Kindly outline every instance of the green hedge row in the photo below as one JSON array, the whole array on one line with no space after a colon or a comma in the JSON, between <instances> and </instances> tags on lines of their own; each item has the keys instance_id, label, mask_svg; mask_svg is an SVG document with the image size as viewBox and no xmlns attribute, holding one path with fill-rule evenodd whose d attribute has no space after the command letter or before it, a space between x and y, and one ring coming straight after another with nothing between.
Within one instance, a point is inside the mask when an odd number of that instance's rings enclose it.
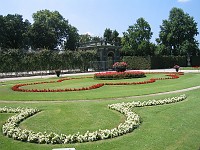
<instances>
[{"instance_id":1,"label":"green hedge row","mask_svg":"<svg viewBox=\"0 0 200 150\"><path fill-rule=\"evenodd\" d=\"M188 66L187 65L187 58L184 56L153 56L155 57L151 57L151 69L160 69L169 68L173 68L173 66L177 64L178 65L184 67Z\"/></svg>"},{"instance_id":2,"label":"green hedge row","mask_svg":"<svg viewBox=\"0 0 200 150\"><path fill-rule=\"evenodd\" d=\"M97 59L97 54L95 50L85 51L73 51L67 50L62 52L51 50L44 49L44 50L29 52L17 49L10 49L2 50L1 48L0 53L0 73L13 72L24 72L31 71L50 70L54 70L58 69L67 70L79 69L82 71L86 71L89 66L89 62Z\"/></svg>"},{"instance_id":3,"label":"green hedge row","mask_svg":"<svg viewBox=\"0 0 200 150\"><path fill-rule=\"evenodd\" d=\"M150 69L151 67L151 61L150 57L146 57L130 56L124 56L122 60L123 61L127 63L128 65L127 69L137 69L135 70L140 69Z\"/></svg>"},{"instance_id":4,"label":"green hedge row","mask_svg":"<svg viewBox=\"0 0 200 150\"><path fill-rule=\"evenodd\" d=\"M124 56L122 60L128 64L128 69L160 69L169 68L173 68L173 66L177 64L178 65L183 67L187 66L187 58L184 56L158 56L148 57L130 56ZM197 61L198 60L194 61L197 62Z\"/></svg>"},{"instance_id":5,"label":"green hedge row","mask_svg":"<svg viewBox=\"0 0 200 150\"><path fill-rule=\"evenodd\" d=\"M191 63L192 65L190 66L200 66L200 56L192 56L191 59Z\"/></svg>"}]
</instances>

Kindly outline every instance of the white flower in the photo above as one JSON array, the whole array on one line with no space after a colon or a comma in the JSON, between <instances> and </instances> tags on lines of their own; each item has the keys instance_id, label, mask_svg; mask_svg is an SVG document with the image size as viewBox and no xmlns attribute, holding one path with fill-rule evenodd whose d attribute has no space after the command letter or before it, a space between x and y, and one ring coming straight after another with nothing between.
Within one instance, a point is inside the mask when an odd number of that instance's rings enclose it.
<instances>
[{"instance_id":1,"label":"white flower","mask_svg":"<svg viewBox=\"0 0 200 150\"><path fill-rule=\"evenodd\" d=\"M54 133L47 134L46 132L42 133L42 132L35 133L32 131L24 129L24 130L20 129L18 126L22 121L31 116L39 112L39 110L37 109L25 108L8 108L6 107L0 108L0 113L19 113L9 118L3 126L2 129L3 134L11 138L22 141L43 144L63 144L74 143L79 142L80 143L112 138L131 132L140 125L140 119L139 115L133 112L132 109L135 107L140 107L156 105L160 105L173 103L181 101L187 98L185 94L182 95L178 96L179 97L166 98L162 100L152 100L141 102L140 101L136 102L132 102L124 103L125 102L114 104L108 105L109 108L117 111L125 115L126 119L124 123L120 123L117 127L109 130L109 129L99 130L92 132L87 131L86 133L82 135L78 133L70 135L61 134L61 135Z\"/></svg>"}]
</instances>

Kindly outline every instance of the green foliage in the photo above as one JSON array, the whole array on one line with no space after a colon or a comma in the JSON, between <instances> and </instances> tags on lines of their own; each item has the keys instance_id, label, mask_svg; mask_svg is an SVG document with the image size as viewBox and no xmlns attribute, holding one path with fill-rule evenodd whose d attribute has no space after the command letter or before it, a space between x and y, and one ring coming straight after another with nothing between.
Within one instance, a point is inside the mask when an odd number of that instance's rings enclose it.
<instances>
[{"instance_id":1,"label":"green foliage","mask_svg":"<svg viewBox=\"0 0 200 150\"><path fill-rule=\"evenodd\" d=\"M77 149L88 150L88 149L103 150L113 149L118 150L125 150L136 149L140 150L145 149L150 149L159 150L168 148L169 150L176 149L186 150L191 149L199 149L200 123L199 116L200 114L199 109L200 105L199 96L199 90L192 91L184 93L188 96L187 101L175 104L156 107L133 108L133 111L139 114L143 121L140 127L133 132L125 136L109 140L101 141L92 143L90 142L87 143L58 145L36 144L21 142L8 138L0 134L1 150L14 150L18 149L35 150L47 150L57 148L73 147ZM110 129L117 126L119 123L124 121L124 116L114 111L109 110L106 106L109 104L124 102L141 101L146 101L150 99L156 99L156 100L179 95L180 94L171 94L167 95L155 96L133 99L135 98L118 100L101 100L97 102L91 102L75 101L66 103L62 102L51 103L47 102L35 103L7 103L8 107L19 107L37 108L42 110L43 112L21 123L20 127L39 132L45 132L50 133L51 131L59 133L66 133L70 134L79 132L84 134L87 130L94 131L100 128L103 129L107 128ZM12 114L0 114L0 125L1 127ZM0 103L0 107L4 107L5 103Z\"/></svg>"},{"instance_id":2,"label":"green foliage","mask_svg":"<svg viewBox=\"0 0 200 150\"><path fill-rule=\"evenodd\" d=\"M92 37L90 36L92 35L86 34L81 34L83 35L79 35L79 42L80 44L84 43L91 42Z\"/></svg>"},{"instance_id":3,"label":"green foliage","mask_svg":"<svg viewBox=\"0 0 200 150\"><path fill-rule=\"evenodd\" d=\"M161 30L159 34L159 38L157 40L158 44L161 45L159 50L161 55L176 55L174 56L180 55L184 55L188 54L192 55L196 55L198 50L198 43L195 39L195 36L198 35L197 23L195 22L193 17L191 17L181 9L179 8L173 8L170 12L169 19L167 20L163 20L163 22L161 26L160 25Z\"/></svg>"},{"instance_id":4,"label":"green foliage","mask_svg":"<svg viewBox=\"0 0 200 150\"><path fill-rule=\"evenodd\" d=\"M200 62L199 59L200 61L200 56L193 56L192 55L191 60L192 67L196 66L200 66Z\"/></svg>"},{"instance_id":5,"label":"green foliage","mask_svg":"<svg viewBox=\"0 0 200 150\"><path fill-rule=\"evenodd\" d=\"M13 150L17 149L38 150L36 149L46 150L55 148L74 147L78 149L88 150L89 149L106 150L111 149L122 150L139 149L153 149L157 150L169 148L170 150L175 148L184 150L191 149L199 149L199 140L197 140L200 135L199 127L200 129L199 110L200 105L199 96L199 89L187 92L183 92L188 96L188 100L177 104L155 107L133 108L133 111L139 114L143 121L140 127L133 132L125 136L113 139L91 143L70 144L60 145L34 144L15 141L6 137L0 133L1 149L4 150ZM20 127L24 129L26 128L38 132L45 132L50 133L51 131L59 133L65 133L70 134L79 132L84 134L87 130L92 131L100 129L110 129L115 127L125 119L123 115L114 111L109 110L106 106L109 104L125 102L140 101L146 101L156 99L156 100L179 95L180 94L172 94L156 96L151 96L142 98L138 97L137 98L107 99L103 100L103 99L93 102L85 101L77 101L77 97L81 98L82 94L72 93L76 100L71 102L45 102L47 101L39 102L13 102L0 102L0 106L16 107L37 108L43 111L37 115L30 118L20 124ZM157 85L152 84L147 87L143 86L138 88L135 86L130 88L132 96L136 89L138 92L145 93L156 90L156 92L160 92L178 89L188 87L199 85L199 74L186 74L179 79L175 80L160 81ZM112 90L104 89L101 94L103 97L105 92L109 92L113 95L119 93L119 95L128 91L124 89L117 87ZM1 127L12 114L0 114L0 125ZM9 81L6 86L1 86L1 95L4 95L4 89L14 82ZM57 97L63 97L63 100L67 100L68 96L59 93ZM30 95L22 95L30 100ZM12 96L11 91L9 91L5 94ZM52 99L56 96L51 95ZM23 81L14 81L18 83ZM45 94L41 94L42 96L46 96ZM95 96L96 92L92 95Z\"/></svg>"},{"instance_id":6,"label":"green foliage","mask_svg":"<svg viewBox=\"0 0 200 150\"><path fill-rule=\"evenodd\" d=\"M146 57L132 56L124 56L123 59L123 61L127 63L128 65L128 67L126 68L131 69L150 69L151 67L150 57Z\"/></svg>"},{"instance_id":7,"label":"green foliage","mask_svg":"<svg viewBox=\"0 0 200 150\"><path fill-rule=\"evenodd\" d=\"M111 43L112 39L112 30L110 28L106 28L104 32L104 37L106 41L106 42Z\"/></svg>"},{"instance_id":8,"label":"green foliage","mask_svg":"<svg viewBox=\"0 0 200 150\"><path fill-rule=\"evenodd\" d=\"M9 48L14 49L23 48L27 48L28 44L28 39L27 34L30 27L30 24L28 20L23 21L23 19L22 15L15 14L15 15L8 14L7 16L0 16L0 47L3 48Z\"/></svg>"},{"instance_id":9,"label":"green foliage","mask_svg":"<svg viewBox=\"0 0 200 150\"><path fill-rule=\"evenodd\" d=\"M0 68L0 72L14 72L29 71L46 70L67 69L81 69L81 71L86 71L89 66L89 62L91 61L95 61L97 59L97 55L95 50L85 51L71 51L67 50L60 53L56 51L45 49L39 51L28 53L18 49L7 49L9 50L2 49L0 52L0 61L1 63Z\"/></svg>"},{"instance_id":10,"label":"green foliage","mask_svg":"<svg viewBox=\"0 0 200 150\"><path fill-rule=\"evenodd\" d=\"M52 11L52 12L46 9L45 10L41 10L36 12L37 13L33 13L33 24L32 24L27 20L23 21L23 19L22 15L14 14L16 15L7 14L9 15L5 16L0 15L0 47L3 48L18 49L22 48L27 49L30 47L33 49L41 48L41 49L45 48L46 49L57 49L59 45L63 49L68 49L75 50L77 46L78 40L78 30L67 22L69 21L65 19L58 11Z\"/></svg>"},{"instance_id":11,"label":"green foliage","mask_svg":"<svg viewBox=\"0 0 200 150\"><path fill-rule=\"evenodd\" d=\"M71 25L69 25L67 29L68 30L68 34L66 39L68 40L66 41L64 47L65 45L65 49L75 50L77 47L79 38L78 29L75 27Z\"/></svg>"},{"instance_id":12,"label":"green foliage","mask_svg":"<svg viewBox=\"0 0 200 150\"><path fill-rule=\"evenodd\" d=\"M0 59L1 57L0 63L1 61L0 69L1 71L0 72L8 72L12 71L17 70L21 71L21 66L22 68L21 64L23 63L24 53L22 50L16 49L4 49L6 50L1 50L0 53Z\"/></svg>"},{"instance_id":13,"label":"green foliage","mask_svg":"<svg viewBox=\"0 0 200 150\"><path fill-rule=\"evenodd\" d=\"M141 78L146 77L145 73L140 71L134 71L130 72L109 72L103 73L105 72L101 73L98 73L94 74L94 79L107 80L113 80L126 79L137 78ZM126 84L126 83L127 82L123 83Z\"/></svg>"},{"instance_id":14,"label":"green foliage","mask_svg":"<svg viewBox=\"0 0 200 150\"><path fill-rule=\"evenodd\" d=\"M121 39L119 36L118 38L119 34L116 30L112 31L110 28L106 28L104 32L104 37L106 42L113 45L121 45Z\"/></svg>"},{"instance_id":15,"label":"green foliage","mask_svg":"<svg viewBox=\"0 0 200 150\"><path fill-rule=\"evenodd\" d=\"M123 33L122 44L123 45L122 49L122 53L125 55L129 54L127 55L143 56L154 55L154 51L153 44L149 42L151 38L153 33L151 32L151 28L147 21L146 22L144 18L139 18L134 25L128 27L127 32L125 32Z\"/></svg>"},{"instance_id":16,"label":"green foliage","mask_svg":"<svg viewBox=\"0 0 200 150\"><path fill-rule=\"evenodd\" d=\"M187 58L184 56L156 56L148 57L130 56L124 56L123 59L123 61L127 62L128 66L128 69L158 69L173 68L173 66L177 64L182 67L185 66L187 66ZM194 66L193 63L192 61L192 66Z\"/></svg>"},{"instance_id":17,"label":"green foliage","mask_svg":"<svg viewBox=\"0 0 200 150\"><path fill-rule=\"evenodd\" d=\"M68 21L63 18L61 14L57 11L54 11L52 12L48 10L40 10L42 11L37 11L37 12L33 14L33 18L34 22L31 29L30 33L31 39L31 46L34 48L43 48L54 49L54 48L62 43L64 38L65 38L69 35L69 31L67 31L68 25L69 27Z\"/></svg>"},{"instance_id":18,"label":"green foliage","mask_svg":"<svg viewBox=\"0 0 200 150\"><path fill-rule=\"evenodd\" d=\"M62 100L66 101L87 99L92 100L108 98L126 97L133 96L152 94L162 92L178 90L200 85L200 74L185 74L178 79L157 81L153 83L149 84L135 85L126 85L104 86L100 88L93 90L66 92L53 92L41 93L35 92L37 93L31 92L33 93L27 92L29 93L23 92L18 92L12 91L11 87L15 84L26 83L40 82L57 80L57 77L53 79L44 79L44 78L28 80L18 81L20 80L14 81L10 81L4 82L4 86L0 86L1 100L19 100L23 101L27 100L29 101L36 100L43 101L41 100L51 101L51 100L55 101ZM45 84L31 85L23 88L30 89L55 89L72 88L76 88L87 87L96 84L105 83L105 81L95 80L92 78L82 78L84 79L70 80L66 80L60 83L60 82ZM125 79L119 80L107 80L106 83L114 83L135 82L149 81L152 78L163 78L167 77L163 74L147 74L146 72L146 77L144 78ZM154 90L148 90L152 88Z\"/></svg>"},{"instance_id":19,"label":"green foliage","mask_svg":"<svg viewBox=\"0 0 200 150\"><path fill-rule=\"evenodd\" d=\"M186 66L187 66L187 60L185 56L153 56L155 57L151 57L151 68L154 69L160 69L169 68L173 68L173 66L177 64L178 65L181 67Z\"/></svg>"}]
</instances>

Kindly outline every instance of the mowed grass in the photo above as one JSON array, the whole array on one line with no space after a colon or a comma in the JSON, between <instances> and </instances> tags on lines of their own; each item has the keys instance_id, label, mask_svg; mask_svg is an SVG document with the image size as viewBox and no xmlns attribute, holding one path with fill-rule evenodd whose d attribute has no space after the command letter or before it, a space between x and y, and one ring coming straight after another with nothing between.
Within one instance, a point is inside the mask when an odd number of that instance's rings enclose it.
<instances>
[{"instance_id":1,"label":"mowed grass","mask_svg":"<svg viewBox=\"0 0 200 150\"><path fill-rule=\"evenodd\" d=\"M200 85L200 74L186 74L178 79L157 81L155 83L143 85L123 86L106 86L96 90L76 92L64 93L29 93L13 92L10 88L13 84L27 82L33 82L47 80L55 80L53 79L44 79L4 82L5 86L1 86L0 100L12 99L7 102L0 101L0 107L8 106L9 107L26 107L37 108L43 111L19 124L21 128L32 130L38 132L52 132L68 134L76 133L78 132L83 133L87 131L94 131L100 129L110 129L115 127L119 124L124 121L125 117L121 114L115 111L108 109L107 105L120 102L142 101L152 99L163 99L167 97L177 96L181 94L185 94L189 97L184 101L175 104L171 104L160 106L155 106L139 108L134 108L133 111L140 115L142 119L142 123L137 129L130 133L123 136L112 139L86 143L81 143L62 145L33 144L13 140L2 135L0 131L0 150L14 150L18 149L25 150L50 150L54 148L65 148L74 147L78 150L122 150L128 150L132 149L141 150L198 150L200 147L200 110L200 89L190 91L182 93L143 97L140 98L108 99L114 97L120 97L162 92L167 91L171 91L196 86ZM0 114L0 128L7 119L14 114ZM146 78L135 80L145 80L152 77L158 77L162 75L151 75ZM42 98L38 100L56 100L52 102L46 101L30 101L33 100L37 100L37 98ZM91 100L80 100L82 96ZM24 100L22 101L18 101L12 102L12 100ZM55 101L57 100L67 100L65 101ZM117 81L108 81L112 83ZM60 94L61 99L58 98ZM4 95L9 94L7 97ZM72 94L70 98L68 97Z\"/></svg>"},{"instance_id":2,"label":"mowed grass","mask_svg":"<svg viewBox=\"0 0 200 150\"><path fill-rule=\"evenodd\" d=\"M112 139L99 141L95 142L61 145L32 144L13 140L2 135L0 131L0 142L1 150L13 150L18 149L35 150L39 149L42 150L46 150L61 147L63 148L68 147L74 147L78 150L86 150L90 149L105 150L115 149L116 150L128 150L132 149L145 150L156 150L165 149L172 150L176 149L181 150L186 150L190 149L198 150L200 141L200 118L199 120L200 113L199 109L200 105L199 90L184 92L188 97L185 101L174 104L172 104L161 106L155 106L132 109L142 117L142 123L137 129L130 133L123 136ZM132 99L116 100L117 101L109 100L94 101L64 102L55 102L51 103L47 102L33 103L25 103L21 102L15 103L0 103L1 108L6 105L13 107L36 107L42 110L42 112L26 120L20 124L20 127L35 131L46 132L44 131L50 132L51 131L59 133L65 133L67 134L80 132L83 133L88 130L90 131L107 128L109 129L115 127L125 119L124 116L117 112L108 109L107 105L110 104L120 102L129 102L134 100L138 100L142 101L152 99L162 99L166 97L177 96L177 94L172 94L168 95L165 95L153 97ZM8 117L13 114L0 114L0 125L1 127Z\"/></svg>"},{"instance_id":3,"label":"mowed grass","mask_svg":"<svg viewBox=\"0 0 200 150\"><path fill-rule=\"evenodd\" d=\"M168 80L158 80L154 83L139 85L128 85L124 86L120 85L111 86L109 85L96 89L84 91L62 92L49 92L45 93L21 92L12 91L11 87L16 84L23 83L28 83L44 81L48 81L57 80L57 78L49 79L37 79L31 80L15 81L11 81L3 82L4 86L0 86L0 90L1 96L0 100L46 100L44 101L53 100L92 100L99 99L124 97L144 95L162 92L184 89L182 88L188 88L194 86L200 85L200 74L185 74L178 79ZM136 82L149 80L151 78L165 77L165 74L147 74L147 77L143 78L134 79L114 80L94 80L93 78L89 78L72 80L67 80L60 83L43 84L37 85L26 86L22 88L34 89L36 88L39 89L48 89L76 88L87 87L98 83L113 82Z\"/></svg>"}]
</instances>

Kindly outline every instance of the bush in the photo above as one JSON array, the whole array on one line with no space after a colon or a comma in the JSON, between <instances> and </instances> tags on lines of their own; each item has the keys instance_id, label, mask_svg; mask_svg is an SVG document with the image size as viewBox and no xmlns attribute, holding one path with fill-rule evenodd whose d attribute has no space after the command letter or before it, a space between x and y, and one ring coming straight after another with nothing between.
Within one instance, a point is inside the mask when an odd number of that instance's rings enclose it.
<instances>
[{"instance_id":1,"label":"bush","mask_svg":"<svg viewBox=\"0 0 200 150\"><path fill-rule=\"evenodd\" d=\"M97 79L108 80L123 79L138 78L146 77L145 73L140 71L133 71L129 72L112 72L98 73L94 74L94 78Z\"/></svg>"},{"instance_id":2,"label":"bush","mask_svg":"<svg viewBox=\"0 0 200 150\"><path fill-rule=\"evenodd\" d=\"M150 58L145 57L133 56L124 56L123 59L123 61L127 63L128 65L127 69L150 69L151 67L151 63Z\"/></svg>"},{"instance_id":3,"label":"bush","mask_svg":"<svg viewBox=\"0 0 200 150\"><path fill-rule=\"evenodd\" d=\"M200 66L200 62L199 59L200 61L200 56L192 56L191 59L191 66Z\"/></svg>"},{"instance_id":4,"label":"bush","mask_svg":"<svg viewBox=\"0 0 200 150\"><path fill-rule=\"evenodd\" d=\"M154 69L160 69L169 68L173 68L174 65L179 64L177 65L184 67L182 66L187 66L186 56L185 58L185 56L153 56L155 57L151 57L151 68Z\"/></svg>"}]
</instances>

